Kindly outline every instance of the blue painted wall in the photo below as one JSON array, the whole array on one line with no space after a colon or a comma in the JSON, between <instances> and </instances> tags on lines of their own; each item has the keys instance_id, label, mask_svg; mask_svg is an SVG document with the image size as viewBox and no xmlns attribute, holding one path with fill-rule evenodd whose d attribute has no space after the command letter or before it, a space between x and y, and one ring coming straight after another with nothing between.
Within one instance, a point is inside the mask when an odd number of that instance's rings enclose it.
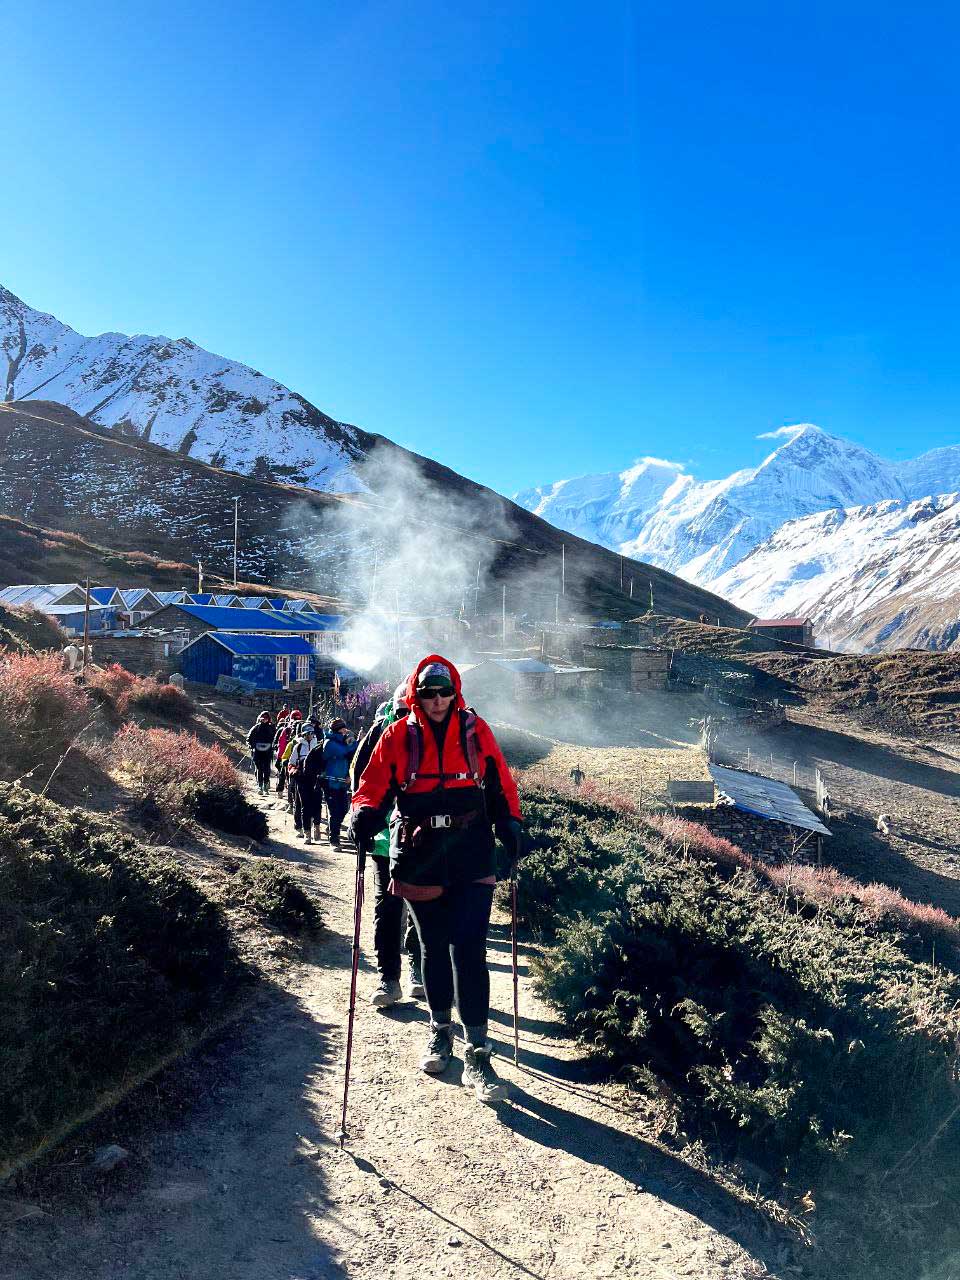
<instances>
[{"instance_id":1,"label":"blue painted wall","mask_svg":"<svg viewBox=\"0 0 960 1280\"><path fill-rule=\"evenodd\" d=\"M281 690L283 686L276 678L276 655L234 655L208 636L203 636L181 654L180 669L187 679L201 683L215 685L219 675L227 675L247 681L264 690ZM310 682L315 678L316 664L315 658L311 654L308 658ZM296 655L290 655L291 684L296 671Z\"/></svg>"}]
</instances>

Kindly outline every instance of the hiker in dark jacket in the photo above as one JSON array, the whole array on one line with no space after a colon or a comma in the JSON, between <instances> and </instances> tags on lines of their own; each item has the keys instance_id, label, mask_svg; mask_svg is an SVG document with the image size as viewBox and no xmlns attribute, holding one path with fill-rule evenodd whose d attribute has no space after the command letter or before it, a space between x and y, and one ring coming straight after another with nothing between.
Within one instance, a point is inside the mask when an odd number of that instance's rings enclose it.
<instances>
[{"instance_id":1,"label":"hiker in dark jacket","mask_svg":"<svg viewBox=\"0 0 960 1280\"><path fill-rule=\"evenodd\" d=\"M353 798L352 832L360 850L370 849L391 806L391 892L406 899L415 920L421 944L425 990L431 1013L431 1036L420 1066L426 1072L441 1073L452 1058L451 1015L455 994L466 1041L463 1081L482 1102L498 1101L505 1092L491 1064L492 1046L487 1038L489 979L486 958L487 933L496 878L493 827L513 864L522 853L522 826L517 788L490 727L464 705L457 668L437 654L423 659L407 683L408 716L388 727L377 744Z\"/></svg>"},{"instance_id":2,"label":"hiker in dark jacket","mask_svg":"<svg viewBox=\"0 0 960 1280\"><path fill-rule=\"evenodd\" d=\"M329 823L329 842L335 848L339 848L341 827L350 805L349 775L350 763L356 749L356 742L350 735L345 721L338 718L332 722L323 743L323 766Z\"/></svg>"},{"instance_id":3,"label":"hiker in dark jacket","mask_svg":"<svg viewBox=\"0 0 960 1280\"><path fill-rule=\"evenodd\" d=\"M274 736L274 729L269 712L262 712L247 734L246 739L252 755L256 770L259 794L268 794L270 789L270 776L273 752Z\"/></svg>"},{"instance_id":4,"label":"hiker in dark jacket","mask_svg":"<svg viewBox=\"0 0 960 1280\"><path fill-rule=\"evenodd\" d=\"M371 851L375 882L373 921L374 945L380 982L370 997L370 1004L378 1008L390 1007L402 999L404 993L400 983L402 949L409 956L410 968L406 993L410 999L423 999L424 993L421 969L419 940L413 919L403 899L390 893L389 830L386 824L374 840ZM378 707L374 722L359 741L351 763L351 784L354 791L358 789L361 777L384 731L397 719L407 715L404 681L389 699Z\"/></svg>"}]
</instances>

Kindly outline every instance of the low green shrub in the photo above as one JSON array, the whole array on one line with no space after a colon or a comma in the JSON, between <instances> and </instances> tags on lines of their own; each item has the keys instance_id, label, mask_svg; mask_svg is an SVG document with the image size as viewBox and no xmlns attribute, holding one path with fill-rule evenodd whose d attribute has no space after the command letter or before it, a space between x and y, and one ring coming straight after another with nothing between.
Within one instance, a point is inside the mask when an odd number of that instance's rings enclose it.
<instances>
[{"instance_id":1,"label":"low green shrub","mask_svg":"<svg viewBox=\"0 0 960 1280\"><path fill-rule=\"evenodd\" d=\"M273 860L265 860L252 866L237 868L231 880L232 896L284 932L295 934L318 931L322 926L321 914L316 900L304 890L285 868Z\"/></svg>"},{"instance_id":2,"label":"low green shrub","mask_svg":"<svg viewBox=\"0 0 960 1280\"><path fill-rule=\"evenodd\" d=\"M88 1108L101 1095L137 1073L225 1007L249 975L233 950L222 911L196 888L172 861L138 845L113 822L42 800L15 786L0 784L0 1080L0 1165L35 1145Z\"/></svg>"},{"instance_id":3,"label":"low green shrub","mask_svg":"<svg viewBox=\"0 0 960 1280\"><path fill-rule=\"evenodd\" d=\"M213 827L225 833L261 842L268 836L268 825L266 817L262 811L248 801L237 786L218 783L212 784L189 782L182 785L179 790L179 799L184 812L205 825Z\"/></svg>"},{"instance_id":4,"label":"low green shrub","mask_svg":"<svg viewBox=\"0 0 960 1280\"><path fill-rule=\"evenodd\" d=\"M881 921L861 903L845 897L814 904L771 886L750 870L682 855L662 835L602 805L527 793L524 804L536 848L523 864L518 897L522 911L550 946L538 968L543 993L586 1042L614 1066L652 1070L670 1085L688 1116L734 1150L788 1177L813 1179L847 1153L887 1158L931 1137L958 1101L953 1076L960 1039L960 982L914 957L909 936L892 917Z\"/></svg>"}]
</instances>

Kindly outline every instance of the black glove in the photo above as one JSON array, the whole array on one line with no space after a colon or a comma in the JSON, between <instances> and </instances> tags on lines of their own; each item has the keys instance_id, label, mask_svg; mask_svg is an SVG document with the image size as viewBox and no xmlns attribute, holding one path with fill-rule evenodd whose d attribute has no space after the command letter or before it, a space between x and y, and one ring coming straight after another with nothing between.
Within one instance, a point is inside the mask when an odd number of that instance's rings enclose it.
<instances>
[{"instance_id":1,"label":"black glove","mask_svg":"<svg viewBox=\"0 0 960 1280\"><path fill-rule=\"evenodd\" d=\"M517 863L526 851L526 843L522 823L517 819L512 817L496 824L496 835L504 849L510 866L511 878L515 875Z\"/></svg>"},{"instance_id":2,"label":"black glove","mask_svg":"<svg viewBox=\"0 0 960 1280\"><path fill-rule=\"evenodd\" d=\"M378 810L368 807L363 807L352 812L349 827L349 832L361 854L369 852L373 848L376 837L384 825L382 818Z\"/></svg>"}]
</instances>

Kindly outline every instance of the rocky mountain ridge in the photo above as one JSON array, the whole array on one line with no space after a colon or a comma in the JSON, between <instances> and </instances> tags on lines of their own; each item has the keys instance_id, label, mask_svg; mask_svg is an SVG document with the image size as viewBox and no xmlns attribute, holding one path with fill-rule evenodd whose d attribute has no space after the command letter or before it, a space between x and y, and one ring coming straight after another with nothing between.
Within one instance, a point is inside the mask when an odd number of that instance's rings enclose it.
<instances>
[{"instance_id":1,"label":"rocky mountain ridge","mask_svg":"<svg viewBox=\"0 0 960 1280\"><path fill-rule=\"evenodd\" d=\"M60 403L119 434L154 443L185 456L267 480L280 480L343 493L361 488L354 469L377 442L374 436L329 417L299 395L248 366L204 350L189 339L112 333L86 338L51 315L36 311L0 284L0 384L5 402L44 400Z\"/></svg>"}]
</instances>

